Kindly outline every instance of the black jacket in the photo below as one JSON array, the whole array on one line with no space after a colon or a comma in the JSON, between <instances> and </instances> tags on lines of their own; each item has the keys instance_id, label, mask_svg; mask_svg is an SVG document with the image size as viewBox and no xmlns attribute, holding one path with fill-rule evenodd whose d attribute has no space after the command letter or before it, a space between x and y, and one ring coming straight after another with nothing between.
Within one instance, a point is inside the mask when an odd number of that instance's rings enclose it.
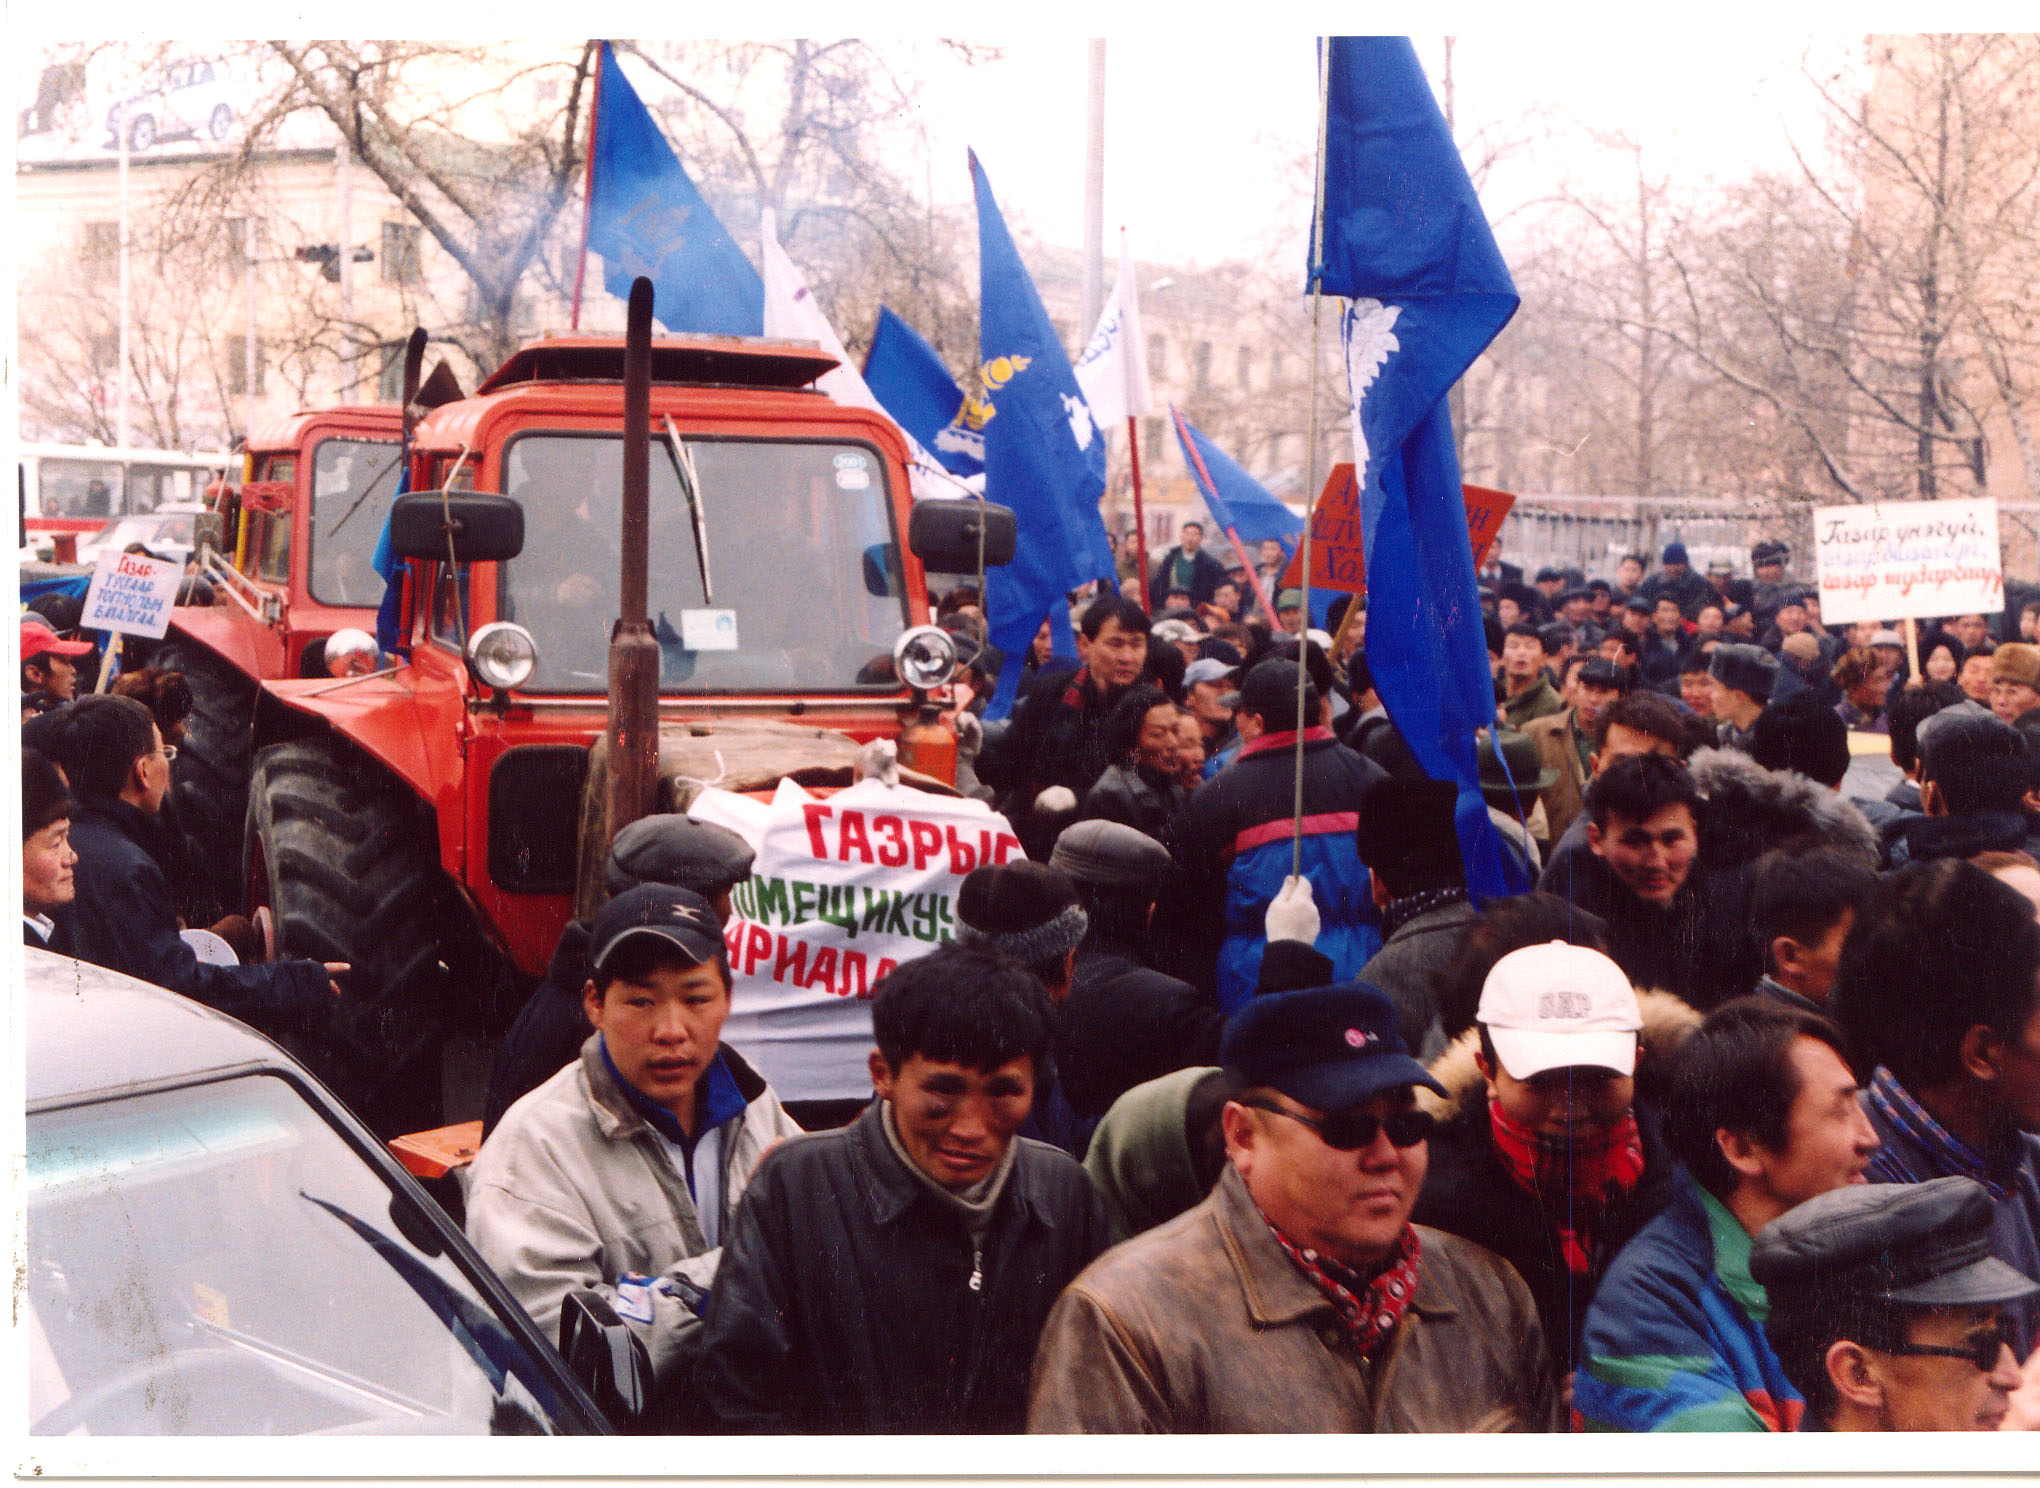
<instances>
[{"instance_id":1,"label":"black jacket","mask_svg":"<svg viewBox=\"0 0 2040 1488\"><path fill-rule=\"evenodd\" d=\"M1216 1064L1225 1019L1212 998L1187 983L1150 968L1141 947L1092 927L1077 949L1068 996L1055 1015L1054 1058L1063 1093L1078 1116L1096 1120L1125 1090L1184 1067Z\"/></svg>"},{"instance_id":2,"label":"black jacket","mask_svg":"<svg viewBox=\"0 0 2040 1488\"><path fill-rule=\"evenodd\" d=\"M1708 870L1696 861L1671 905L1663 909L1639 899L1585 844L1556 854L1537 884L1541 892L1555 894L1608 922L1608 952L1635 986L1669 991L1703 1012L1748 990L1762 966L1753 962L1753 940L1735 910L1746 899L1748 872L1743 868Z\"/></svg>"},{"instance_id":3,"label":"black jacket","mask_svg":"<svg viewBox=\"0 0 2040 1488\"><path fill-rule=\"evenodd\" d=\"M580 1057L581 1047L591 1031L583 1007L582 990L590 975L588 922L574 919L565 926L550 962L546 977L530 995L505 1036L493 1063L483 1111L483 1136L485 1140L513 1103Z\"/></svg>"},{"instance_id":4,"label":"black jacket","mask_svg":"<svg viewBox=\"0 0 2040 1488\"><path fill-rule=\"evenodd\" d=\"M1192 605L1201 605L1212 601L1219 584L1226 579L1227 568L1206 549L1201 547L1191 558L1192 578L1189 587ZM1169 578L1176 559L1183 551L1180 544L1164 552L1150 576L1148 588L1150 605L1154 611L1159 612L1170 586Z\"/></svg>"},{"instance_id":5,"label":"black jacket","mask_svg":"<svg viewBox=\"0 0 2040 1488\"><path fill-rule=\"evenodd\" d=\"M76 897L61 919L53 949L167 988L275 1035L303 1034L324 1028L335 1002L324 967L310 959L231 967L202 964L180 935L171 886L164 865L171 851L158 818L129 803L115 799L82 802L71 820L70 843L79 856L74 871Z\"/></svg>"},{"instance_id":6,"label":"black jacket","mask_svg":"<svg viewBox=\"0 0 2040 1488\"><path fill-rule=\"evenodd\" d=\"M1175 820L1191 794L1172 776L1162 775L1138 764L1107 766L1087 793L1081 796L1078 820L1103 819L1127 825L1168 847L1173 847Z\"/></svg>"},{"instance_id":7,"label":"black jacket","mask_svg":"<svg viewBox=\"0 0 2040 1488\"><path fill-rule=\"evenodd\" d=\"M705 1317L705 1401L723 1428L748 1433L1020 1433L1025 1427L1029 1372L1046 1314L1065 1286L1109 1243L1102 1208L1082 1169L1062 1152L1022 1139L980 1257L962 1220L922 1185L893 1152L875 1101L850 1127L788 1140L758 1166L729 1233Z\"/></svg>"},{"instance_id":8,"label":"black jacket","mask_svg":"<svg viewBox=\"0 0 2040 1488\"><path fill-rule=\"evenodd\" d=\"M1508 1175L1495 1151L1485 1092L1466 1099L1457 1114L1436 1130L1430 1142L1429 1166L1412 1220L1478 1243L1510 1263L1529 1287L1560 1373L1569 1371L1588 1304L1608 1266L1625 1243L1664 1206L1670 1196L1674 1161L1663 1141L1656 1115L1646 1103L1635 1106L1645 1159L1644 1173L1631 1191L1610 1208L1593 1236L1589 1272L1584 1279L1575 1278L1566 1266L1557 1229L1537 1200Z\"/></svg>"}]
</instances>

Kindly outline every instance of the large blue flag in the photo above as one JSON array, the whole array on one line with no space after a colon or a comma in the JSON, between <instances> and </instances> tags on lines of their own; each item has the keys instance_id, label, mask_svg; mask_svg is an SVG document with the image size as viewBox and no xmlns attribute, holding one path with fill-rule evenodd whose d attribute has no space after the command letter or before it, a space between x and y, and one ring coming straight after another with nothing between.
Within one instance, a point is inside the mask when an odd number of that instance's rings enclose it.
<instances>
[{"instance_id":1,"label":"large blue flag","mask_svg":"<svg viewBox=\"0 0 2040 1488\"><path fill-rule=\"evenodd\" d=\"M588 246L604 258L604 287L620 298L627 298L632 280L644 275L654 282L654 316L671 331L734 335L763 334L763 286L760 277L692 183L619 66L609 43L602 43L589 200Z\"/></svg>"},{"instance_id":2,"label":"large blue flag","mask_svg":"<svg viewBox=\"0 0 2040 1488\"><path fill-rule=\"evenodd\" d=\"M384 580L385 588L379 603L376 621L376 638L379 649L386 653L408 652L399 628L401 601L401 576L403 565L392 550L390 521L395 497L408 493L410 480L408 438L401 445L401 469L392 496L392 510L387 513L371 557L371 567Z\"/></svg>"},{"instance_id":3,"label":"large blue flag","mask_svg":"<svg viewBox=\"0 0 2040 1488\"><path fill-rule=\"evenodd\" d=\"M1475 732L1495 723L1495 705L1448 406L1447 392L1514 313L1519 298L1412 45L1406 37L1333 37L1322 50L1327 91L1321 260L1311 268L1318 289L1351 300L1341 322L1351 400L1369 606L1366 654L1381 699L1427 774L1460 784L1457 820L1470 888L1480 899L1527 889L1503 852L1478 789Z\"/></svg>"},{"instance_id":4,"label":"large blue flag","mask_svg":"<svg viewBox=\"0 0 2040 1488\"><path fill-rule=\"evenodd\" d=\"M1008 658L986 717L1004 717L1020 680L1020 661L1045 617L1051 619L1058 654L1073 653L1065 600L1066 592L1097 578L1113 582L1116 566L1098 507L1105 485L1105 445L1078 387L1070 363L1001 216L987 179L973 152L970 157L980 231L982 395L974 399L984 437L987 499L1013 509L1019 528L1014 562L988 572L986 597L990 639Z\"/></svg>"},{"instance_id":5,"label":"large blue flag","mask_svg":"<svg viewBox=\"0 0 2040 1488\"><path fill-rule=\"evenodd\" d=\"M965 421L966 414L976 415L976 405L971 405L931 345L897 314L881 303L877 323L862 371L866 384L890 416L952 473L966 478L983 472L983 433Z\"/></svg>"}]
</instances>

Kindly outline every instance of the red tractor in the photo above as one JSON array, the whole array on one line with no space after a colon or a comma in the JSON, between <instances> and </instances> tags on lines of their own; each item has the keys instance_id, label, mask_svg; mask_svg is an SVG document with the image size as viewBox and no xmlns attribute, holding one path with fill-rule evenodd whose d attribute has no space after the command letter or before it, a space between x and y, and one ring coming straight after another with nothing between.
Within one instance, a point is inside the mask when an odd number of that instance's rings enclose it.
<instances>
[{"instance_id":1,"label":"red tractor","mask_svg":"<svg viewBox=\"0 0 2040 1488\"><path fill-rule=\"evenodd\" d=\"M642 716L659 749L654 809L682 809L702 783L765 790L787 775L809 785L849 784L863 742L894 737L909 774L940 790L954 774L953 738L934 724L930 695L954 668L947 634L928 626L924 565L959 572L1011 557L1011 514L977 502L909 502L905 442L890 422L810 388L835 361L804 344L692 338L651 342L637 436L627 434L624 342L587 337L541 341L517 353L473 394L426 412L410 438L410 490L392 503L392 550L402 558L399 653L373 655L355 676L256 660L242 671L261 680L244 724L253 770L236 854L246 903L272 908L280 952L352 963L347 1010L325 1065L371 1124L389 1134L478 1112L477 1061L542 970L577 901L586 909L616 817L604 810L612 756L605 734L631 684L611 681L610 642L642 605ZM314 478L310 552L282 550L273 570L319 590L324 522ZM643 484L638 593L631 593L624 480L633 442ZM249 530L256 547L279 516L258 509ZM364 562L379 522L347 536Z\"/></svg>"}]
</instances>

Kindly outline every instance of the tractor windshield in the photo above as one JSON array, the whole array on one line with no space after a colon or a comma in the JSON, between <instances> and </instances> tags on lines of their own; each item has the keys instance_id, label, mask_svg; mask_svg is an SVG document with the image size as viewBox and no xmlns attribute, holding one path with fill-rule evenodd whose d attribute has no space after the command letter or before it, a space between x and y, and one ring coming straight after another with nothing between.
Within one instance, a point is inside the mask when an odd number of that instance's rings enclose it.
<instances>
[{"instance_id":1,"label":"tractor windshield","mask_svg":"<svg viewBox=\"0 0 2040 1488\"><path fill-rule=\"evenodd\" d=\"M907 620L885 464L874 448L857 443L690 437L684 441L700 496L705 541L698 545L687 489L665 437L656 432L651 446L648 613L662 650L662 691L843 691L892 686L890 648ZM610 631L618 612L622 440L616 435L528 434L513 439L504 456L503 491L525 507L525 541L521 555L500 570L498 616L523 625L535 638L540 660L527 692L604 692Z\"/></svg>"}]
</instances>

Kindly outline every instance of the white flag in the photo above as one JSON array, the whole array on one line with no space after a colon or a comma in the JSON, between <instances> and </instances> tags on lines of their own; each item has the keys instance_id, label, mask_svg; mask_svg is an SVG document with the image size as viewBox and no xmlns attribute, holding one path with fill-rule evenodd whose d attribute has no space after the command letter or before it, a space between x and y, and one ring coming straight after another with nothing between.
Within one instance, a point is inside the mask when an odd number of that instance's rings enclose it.
<instances>
[{"instance_id":1,"label":"white flag","mask_svg":"<svg viewBox=\"0 0 2040 1488\"><path fill-rule=\"evenodd\" d=\"M1075 376L1099 428L1107 429L1128 418L1153 413L1155 405L1148 377L1144 339L1141 333L1133 268L1126 237L1122 229L1119 276L1094 333L1074 368Z\"/></svg>"},{"instance_id":2,"label":"white flag","mask_svg":"<svg viewBox=\"0 0 2040 1488\"><path fill-rule=\"evenodd\" d=\"M775 214L769 207L763 212L761 240L764 290L763 334L769 338L813 341L840 364L817 380L816 387L840 403L867 408L891 420L856 368L798 270L777 240ZM964 481L944 469L905 429L900 430L910 451L910 482L915 500L930 496L960 496L968 493Z\"/></svg>"}]
</instances>

